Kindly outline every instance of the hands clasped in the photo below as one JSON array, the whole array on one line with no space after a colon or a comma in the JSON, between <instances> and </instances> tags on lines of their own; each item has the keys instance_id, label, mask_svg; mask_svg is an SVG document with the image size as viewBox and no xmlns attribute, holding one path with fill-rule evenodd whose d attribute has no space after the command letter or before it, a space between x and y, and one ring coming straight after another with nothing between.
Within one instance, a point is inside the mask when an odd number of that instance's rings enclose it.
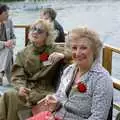
<instances>
[{"instance_id":1,"label":"hands clasped","mask_svg":"<svg viewBox=\"0 0 120 120\"><path fill-rule=\"evenodd\" d=\"M5 45L5 47L11 48L15 45L13 45L13 41L12 40L8 40L4 43Z\"/></svg>"},{"instance_id":2,"label":"hands clasped","mask_svg":"<svg viewBox=\"0 0 120 120\"><path fill-rule=\"evenodd\" d=\"M50 95L47 95L46 97L38 102L39 105L40 103L44 104L45 107L46 105L47 111L48 111L52 112L56 110L57 100L54 96Z\"/></svg>"}]
</instances>

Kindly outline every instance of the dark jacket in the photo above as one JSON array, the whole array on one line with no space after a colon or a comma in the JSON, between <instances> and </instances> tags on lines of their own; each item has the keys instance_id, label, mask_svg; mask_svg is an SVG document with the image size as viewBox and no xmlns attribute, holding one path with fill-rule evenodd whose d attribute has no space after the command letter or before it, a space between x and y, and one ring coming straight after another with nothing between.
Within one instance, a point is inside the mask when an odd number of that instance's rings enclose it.
<instances>
[{"instance_id":1,"label":"dark jacket","mask_svg":"<svg viewBox=\"0 0 120 120\"><path fill-rule=\"evenodd\" d=\"M55 20L54 22L54 26L55 28L58 32L58 36L55 41L56 42L65 42L65 39L63 27Z\"/></svg>"}]
</instances>

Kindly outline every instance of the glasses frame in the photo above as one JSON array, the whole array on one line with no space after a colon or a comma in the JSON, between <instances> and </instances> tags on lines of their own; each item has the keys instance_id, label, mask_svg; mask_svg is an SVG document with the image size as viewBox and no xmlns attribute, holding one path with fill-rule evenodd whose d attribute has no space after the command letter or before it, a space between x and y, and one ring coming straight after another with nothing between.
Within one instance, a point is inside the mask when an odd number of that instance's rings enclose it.
<instances>
[{"instance_id":1,"label":"glasses frame","mask_svg":"<svg viewBox=\"0 0 120 120\"><path fill-rule=\"evenodd\" d=\"M33 27L29 30L32 32L38 32L36 33L41 34L45 33L45 30L40 28L34 27Z\"/></svg>"}]
</instances>

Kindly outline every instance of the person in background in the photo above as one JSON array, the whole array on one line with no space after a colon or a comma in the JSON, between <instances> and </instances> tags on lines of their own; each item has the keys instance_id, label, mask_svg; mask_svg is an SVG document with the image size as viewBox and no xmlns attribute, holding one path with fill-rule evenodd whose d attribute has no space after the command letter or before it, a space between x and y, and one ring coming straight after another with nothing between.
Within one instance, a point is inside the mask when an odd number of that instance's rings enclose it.
<instances>
[{"instance_id":1,"label":"person in background","mask_svg":"<svg viewBox=\"0 0 120 120\"><path fill-rule=\"evenodd\" d=\"M48 95L43 99L46 106L47 105L48 105L48 109L49 108L49 106L51 111L55 111L55 117L59 118L61 120L107 120L108 115L111 105L113 98L113 86L111 78L108 72L102 66L99 62L100 54L102 47L102 43L97 33L94 31L85 27L79 27L81 28L76 28L69 32L68 39L68 40L70 44L70 48L74 62L73 64L68 66L64 71L62 76L61 79L60 85L56 93L52 95ZM55 118L51 119L55 120ZM57 110L56 108L57 105ZM59 105L59 110L58 108Z\"/></svg>"},{"instance_id":2,"label":"person in background","mask_svg":"<svg viewBox=\"0 0 120 120\"><path fill-rule=\"evenodd\" d=\"M13 24L11 20L7 18L9 17L9 16L8 12L9 8L7 5L1 4L0 5L0 85L4 84L3 83L3 76L6 75L7 79L9 82L10 84L11 80L11 69L13 62L13 49L15 45L15 37L13 29Z\"/></svg>"},{"instance_id":3,"label":"person in background","mask_svg":"<svg viewBox=\"0 0 120 120\"><path fill-rule=\"evenodd\" d=\"M45 20L49 20L48 21L53 23L54 24L54 28L58 31L58 36L55 40L55 42L64 42L65 40L64 32L63 28L58 22L56 19L56 15L57 15L55 10L51 8L45 8L41 10L40 14L40 18Z\"/></svg>"},{"instance_id":4,"label":"person in background","mask_svg":"<svg viewBox=\"0 0 120 120\"><path fill-rule=\"evenodd\" d=\"M19 120L18 114L17 113L27 107L28 108L33 106L37 104L37 102L46 96L46 95L54 92L54 86L53 84L55 75L61 60L68 57L67 56L61 49L62 48L57 48L54 44L54 40L56 39L57 33L51 23L48 22L44 20L38 20L38 21L31 25L30 27L29 38L31 42L31 44L27 46L27 47L17 54L15 62L12 69L12 84L15 89L16 90L10 90L4 93L0 98L0 120Z\"/></svg>"}]
</instances>

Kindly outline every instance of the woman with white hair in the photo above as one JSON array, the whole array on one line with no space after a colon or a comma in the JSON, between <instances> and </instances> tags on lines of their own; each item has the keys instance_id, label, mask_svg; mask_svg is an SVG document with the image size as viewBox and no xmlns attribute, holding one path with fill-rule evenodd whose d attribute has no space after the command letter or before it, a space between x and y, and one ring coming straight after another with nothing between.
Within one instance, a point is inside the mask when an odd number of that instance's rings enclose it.
<instances>
[{"instance_id":1,"label":"woman with white hair","mask_svg":"<svg viewBox=\"0 0 120 120\"><path fill-rule=\"evenodd\" d=\"M5 92L3 96L1 96L0 101L0 120L19 120L17 113L18 111L23 109L27 104L27 107L30 107L34 105L48 94L54 92L53 80L59 65L60 60L65 58L65 54L64 53L60 53L60 49L56 48L53 43L57 35L51 24L46 21L42 20L40 20L31 25L29 34L29 38L31 42L31 44L29 45L20 52L17 55L15 63L13 66L12 71L12 83L15 89L15 90Z\"/></svg>"},{"instance_id":2,"label":"woman with white hair","mask_svg":"<svg viewBox=\"0 0 120 120\"><path fill-rule=\"evenodd\" d=\"M109 74L102 66L99 62L100 54L102 47L102 43L97 33L94 31L85 27L80 27L82 28L78 28L72 29L69 33L68 39L69 41L69 51L71 51L74 62L65 69L61 78L60 86L59 87L57 91L54 95L49 95L41 101L47 105L48 103L48 110L53 111L55 111L54 115L56 116L51 120L55 120L56 117L60 119L61 120L107 120L109 113L113 97L113 86L111 78ZM41 113L37 115L40 117ZM109 118L108 120L112 119ZM57 110L56 108L57 105ZM59 110L58 108L59 105Z\"/></svg>"}]
</instances>

